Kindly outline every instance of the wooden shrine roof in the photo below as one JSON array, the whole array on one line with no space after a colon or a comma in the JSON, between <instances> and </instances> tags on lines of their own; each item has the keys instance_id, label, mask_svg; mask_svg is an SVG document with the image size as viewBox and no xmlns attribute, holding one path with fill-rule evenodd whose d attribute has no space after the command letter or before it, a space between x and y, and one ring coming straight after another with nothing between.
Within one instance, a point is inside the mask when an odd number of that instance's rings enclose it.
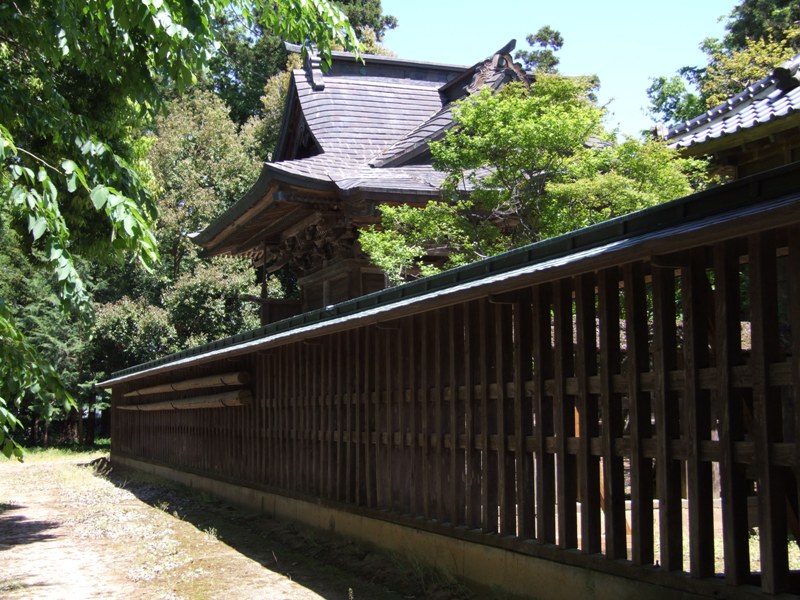
<instances>
[{"instance_id":1,"label":"wooden shrine roof","mask_svg":"<svg viewBox=\"0 0 800 600\"><path fill-rule=\"evenodd\" d=\"M365 211L370 214L369 202L420 202L439 197L444 175L433 168L427 143L442 136L452 125L452 103L487 85L495 89L511 79L532 80L511 59L513 40L494 55L470 67L421 62L367 55L362 64L346 53L334 52L332 68L323 75L317 57L311 57L302 68L293 71L285 109L283 126L272 162L265 163L258 181L244 197L194 238L207 255L230 254L258 255L257 245L276 240L275 222L287 227L324 208L325 203L337 210L349 202L367 202ZM297 209L294 213L284 205L293 201Z\"/></svg>"},{"instance_id":2,"label":"wooden shrine roof","mask_svg":"<svg viewBox=\"0 0 800 600\"><path fill-rule=\"evenodd\" d=\"M442 103L438 90L440 82L409 80L383 77L355 76L326 76L324 89L314 89L305 71L299 69L294 71L293 78L304 117L312 134L321 147L324 154L344 155L355 158L366 158L371 157L406 134L431 115L441 109Z\"/></svg>"}]
</instances>

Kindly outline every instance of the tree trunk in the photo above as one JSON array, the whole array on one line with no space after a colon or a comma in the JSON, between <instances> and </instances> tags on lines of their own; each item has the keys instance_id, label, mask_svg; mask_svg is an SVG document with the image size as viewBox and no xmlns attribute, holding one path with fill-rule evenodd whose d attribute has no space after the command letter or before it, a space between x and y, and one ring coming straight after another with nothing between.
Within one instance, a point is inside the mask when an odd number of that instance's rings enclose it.
<instances>
[{"instance_id":1,"label":"tree trunk","mask_svg":"<svg viewBox=\"0 0 800 600\"><path fill-rule=\"evenodd\" d=\"M29 438L29 446L36 446L39 440L38 441L39 435L38 437L40 418L34 418L32 423L31 430Z\"/></svg>"},{"instance_id":2,"label":"tree trunk","mask_svg":"<svg viewBox=\"0 0 800 600\"><path fill-rule=\"evenodd\" d=\"M95 407L91 405L88 411L86 426L84 430L84 444L90 447L94 445L95 441L96 418Z\"/></svg>"},{"instance_id":3,"label":"tree trunk","mask_svg":"<svg viewBox=\"0 0 800 600\"><path fill-rule=\"evenodd\" d=\"M65 423L64 436L64 442L68 444L79 444L81 440L80 434L82 418L76 409L70 409Z\"/></svg>"}]
</instances>

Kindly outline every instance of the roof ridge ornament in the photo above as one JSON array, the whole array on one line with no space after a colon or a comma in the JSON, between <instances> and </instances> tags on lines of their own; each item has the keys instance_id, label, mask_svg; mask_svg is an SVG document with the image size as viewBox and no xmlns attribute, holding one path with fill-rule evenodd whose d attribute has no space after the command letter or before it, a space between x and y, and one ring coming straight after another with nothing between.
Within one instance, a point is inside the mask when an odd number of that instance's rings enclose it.
<instances>
[{"instance_id":1,"label":"roof ridge ornament","mask_svg":"<svg viewBox=\"0 0 800 600\"><path fill-rule=\"evenodd\" d=\"M532 82L532 76L525 72L519 64L514 62L511 53L516 48L516 39L511 39L508 43L475 67L475 73L467 89L470 94L475 93L487 84L497 89L506 78L497 78L498 74L512 71L517 79L527 86Z\"/></svg>"},{"instance_id":2,"label":"roof ridge ornament","mask_svg":"<svg viewBox=\"0 0 800 600\"><path fill-rule=\"evenodd\" d=\"M783 92L788 92L800 85L800 73L798 73L798 67L800 67L800 53L783 63L772 72L771 76L774 81L776 86Z\"/></svg>"},{"instance_id":3,"label":"roof ridge ornament","mask_svg":"<svg viewBox=\"0 0 800 600\"><path fill-rule=\"evenodd\" d=\"M323 73L321 66L321 62L318 56L309 54L305 58L303 66L313 90L317 91L321 91L325 89L325 85Z\"/></svg>"},{"instance_id":4,"label":"roof ridge ornament","mask_svg":"<svg viewBox=\"0 0 800 600\"><path fill-rule=\"evenodd\" d=\"M323 73L321 66L321 61L317 52L313 51L303 52L303 47L299 45L284 41L284 46L287 52L299 54L303 55L303 64L302 68L306 72L306 76L313 90L317 91L321 91L325 89L325 85Z\"/></svg>"}]
</instances>

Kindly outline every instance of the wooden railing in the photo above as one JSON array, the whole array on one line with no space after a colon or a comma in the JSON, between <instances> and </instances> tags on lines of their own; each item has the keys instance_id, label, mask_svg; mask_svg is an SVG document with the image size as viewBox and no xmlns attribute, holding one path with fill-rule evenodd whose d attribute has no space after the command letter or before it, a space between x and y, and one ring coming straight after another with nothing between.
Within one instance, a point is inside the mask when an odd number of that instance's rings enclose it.
<instances>
[{"instance_id":1,"label":"wooden railing","mask_svg":"<svg viewBox=\"0 0 800 600\"><path fill-rule=\"evenodd\" d=\"M731 586L758 585L766 593L800 590L796 564L789 565L789 550L797 541L800 404L800 203L789 200L725 219L664 231L585 257L559 259L550 266L460 287L364 318L265 339L262 344L133 375L115 386L115 406L149 401L121 395L137 387L235 370L251 372L252 405L205 411L115 411L113 452L291 495L317 499L425 529L575 565L658 582L679 590L712 593L715 574ZM148 399L155 402L181 397L161 395Z\"/></svg>"}]
</instances>

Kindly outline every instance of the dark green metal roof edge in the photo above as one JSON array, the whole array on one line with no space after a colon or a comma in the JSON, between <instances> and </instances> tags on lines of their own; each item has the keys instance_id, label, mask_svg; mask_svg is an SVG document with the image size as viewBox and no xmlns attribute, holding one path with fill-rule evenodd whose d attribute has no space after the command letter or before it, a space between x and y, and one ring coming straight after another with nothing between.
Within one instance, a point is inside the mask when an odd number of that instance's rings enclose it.
<instances>
[{"instance_id":1,"label":"dark green metal roof edge","mask_svg":"<svg viewBox=\"0 0 800 600\"><path fill-rule=\"evenodd\" d=\"M495 275L534 263L557 258L619 240L698 220L754 205L797 191L800 186L800 162L795 163L613 219L563 235L526 246L432 276L292 317L266 326L175 353L113 373L110 379L117 379L183 359L309 325L319 323L373 308Z\"/></svg>"}]
</instances>

